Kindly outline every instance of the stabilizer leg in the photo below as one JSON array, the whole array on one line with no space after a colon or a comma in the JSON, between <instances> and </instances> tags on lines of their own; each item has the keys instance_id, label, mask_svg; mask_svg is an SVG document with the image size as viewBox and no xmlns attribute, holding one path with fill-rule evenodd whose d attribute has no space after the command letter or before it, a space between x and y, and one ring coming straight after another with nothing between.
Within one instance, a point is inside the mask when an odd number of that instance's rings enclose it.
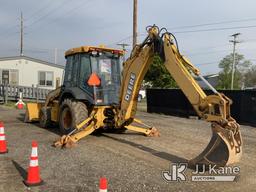
<instances>
[{"instance_id":1,"label":"stabilizer leg","mask_svg":"<svg viewBox=\"0 0 256 192\"><path fill-rule=\"evenodd\" d=\"M152 127L144 123L140 120L138 119L134 119L134 123L135 122L142 125L146 127L146 128L141 127L132 125L131 124L124 127L127 128L129 130L137 132L142 133L147 136L158 137L160 136L160 134L158 130L154 127Z\"/></svg>"},{"instance_id":2,"label":"stabilizer leg","mask_svg":"<svg viewBox=\"0 0 256 192\"><path fill-rule=\"evenodd\" d=\"M92 122L93 116L90 116L90 117L83 121L83 122L76 126L76 128L67 135L63 135L60 139L55 142L54 142L53 146L58 147L64 147L68 148L73 147L76 142L82 138L85 137L90 134L95 130L94 127L95 124L93 120ZM83 129L81 129L85 126L87 126ZM76 132L78 133L75 133Z\"/></svg>"},{"instance_id":3,"label":"stabilizer leg","mask_svg":"<svg viewBox=\"0 0 256 192\"><path fill-rule=\"evenodd\" d=\"M94 130L94 126L95 125L91 124L90 125L85 128L86 129L81 130L78 132L74 134L70 135L63 135L59 140L54 143L54 146L57 147L61 147L70 148L74 146L76 142L82 138L87 136L92 133L95 129Z\"/></svg>"}]
</instances>

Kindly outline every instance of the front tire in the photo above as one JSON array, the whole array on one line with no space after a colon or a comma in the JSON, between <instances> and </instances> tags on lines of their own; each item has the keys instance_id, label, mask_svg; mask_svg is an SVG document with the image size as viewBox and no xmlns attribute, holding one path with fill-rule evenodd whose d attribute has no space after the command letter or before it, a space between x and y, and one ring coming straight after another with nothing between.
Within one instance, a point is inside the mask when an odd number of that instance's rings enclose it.
<instances>
[{"instance_id":1,"label":"front tire","mask_svg":"<svg viewBox=\"0 0 256 192\"><path fill-rule=\"evenodd\" d=\"M74 130L78 124L79 124L87 118L88 118L88 111L86 106L83 102L71 100L72 99L65 99L62 103L60 107L59 125L60 131L63 134L67 134Z\"/></svg>"}]
</instances>

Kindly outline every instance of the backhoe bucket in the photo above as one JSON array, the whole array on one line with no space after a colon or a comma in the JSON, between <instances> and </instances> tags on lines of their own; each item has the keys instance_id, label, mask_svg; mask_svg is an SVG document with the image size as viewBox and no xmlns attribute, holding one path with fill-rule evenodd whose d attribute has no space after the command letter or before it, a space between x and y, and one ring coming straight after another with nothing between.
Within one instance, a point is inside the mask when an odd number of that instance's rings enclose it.
<instances>
[{"instance_id":1,"label":"backhoe bucket","mask_svg":"<svg viewBox=\"0 0 256 192\"><path fill-rule=\"evenodd\" d=\"M217 124L212 124L212 137L209 143L202 153L195 158L189 161L189 164L191 168L193 168L197 165L199 168L203 166L207 168L210 165L215 165L218 167L222 167L233 163L238 162L242 154L242 145L241 134L239 129L239 125L237 123L237 129L234 134L232 130L225 128L224 128Z\"/></svg>"},{"instance_id":2,"label":"backhoe bucket","mask_svg":"<svg viewBox=\"0 0 256 192\"><path fill-rule=\"evenodd\" d=\"M43 103L27 103L26 106L27 104L27 108L26 110L24 122L40 121L39 120L39 114L40 110L43 105Z\"/></svg>"}]
</instances>

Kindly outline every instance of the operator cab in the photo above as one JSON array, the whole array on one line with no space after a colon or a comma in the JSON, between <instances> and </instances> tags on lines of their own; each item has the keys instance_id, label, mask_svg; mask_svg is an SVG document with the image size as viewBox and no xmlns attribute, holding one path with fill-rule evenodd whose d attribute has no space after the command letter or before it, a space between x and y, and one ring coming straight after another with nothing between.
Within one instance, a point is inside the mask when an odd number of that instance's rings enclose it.
<instances>
[{"instance_id":1,"label":"operator cab","mask_svg":"<svg viewBox=\"0 0 256 192\"><path fill-rule=\"evenodd\" d=\"M111 105L118 104L119 95L121 80L120 62L120 58L123 54L123 50L118 50L101 47L95 47L83 46L85 47L74 48L67 51L65 55L66 59L66 66L65 70L64 85L63 83L65 89L80 89L74 92L79 92L81 98L81 92L86 95L86 99L91 103L97 105ZM92 83L96 80L96 84Z\"/></svg>"}]
</instances>

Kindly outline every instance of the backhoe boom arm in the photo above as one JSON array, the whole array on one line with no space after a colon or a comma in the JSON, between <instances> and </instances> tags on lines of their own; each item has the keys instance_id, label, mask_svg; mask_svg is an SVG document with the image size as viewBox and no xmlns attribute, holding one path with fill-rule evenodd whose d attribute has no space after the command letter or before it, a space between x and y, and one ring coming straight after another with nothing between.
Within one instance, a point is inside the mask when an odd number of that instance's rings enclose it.
<instances>
[{"instance_id":1,"label":"backhoe boom arm","mask_svg":"<svg viewBox=\"0 0 256 192\"><path fill-rule=\"evenodd\" d=\"M116 127L126 126L132 123L135 116L137 104L137 99L142 82L145 75L156 54L160 55L164 62L165 66L172 76L180 88L188 99L199 116L212 124L213 135L211 141L203 152L196 158L190 161L193 164L216 164L221 166L239 161L242 152L241 148L242 144L239 126L230 114L230 110L231 100L224 95L218 92L200 75L200 71L184 57L180 53L177 47L173 42L175 38L171 33L167 32L160 34L162 30L159 30L157 26L148 27L148 36L142 44L135 46L129 59L124 63L123 76L120 95L120 105L117 111L116 122ZM205 81L214 94L207 96L195 80L193 76L197 76Z\"/></svg>"}]
</instances>

